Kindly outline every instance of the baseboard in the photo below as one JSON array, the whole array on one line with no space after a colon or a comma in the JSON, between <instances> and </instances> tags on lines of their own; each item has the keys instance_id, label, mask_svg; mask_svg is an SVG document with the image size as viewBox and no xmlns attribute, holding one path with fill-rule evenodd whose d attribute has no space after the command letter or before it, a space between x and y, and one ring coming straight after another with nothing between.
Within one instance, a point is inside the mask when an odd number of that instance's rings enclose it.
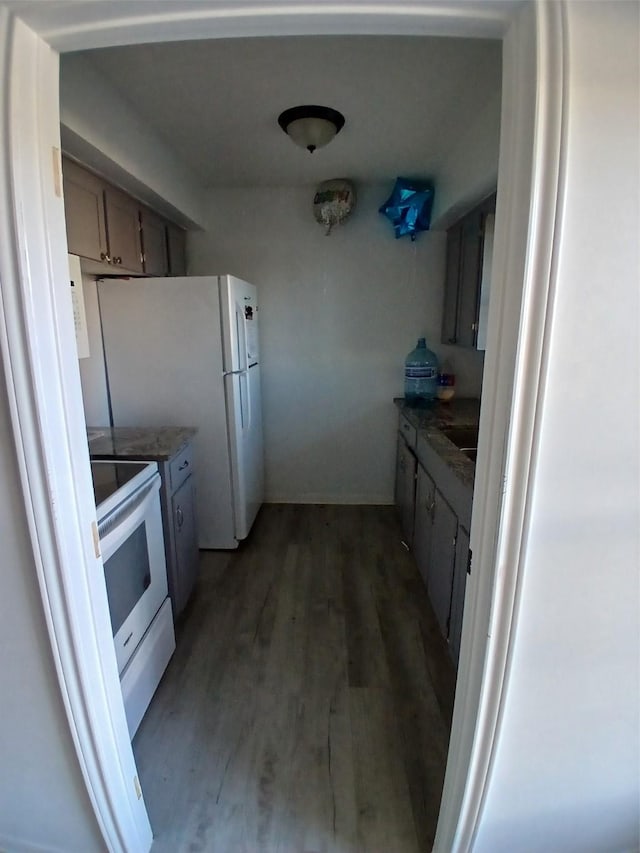
<instances>
[{"instance_id":1,"label":"baseboard","mask_svg":"<svg viewBox=\"0 0 640 853\"><path fill-rule=\"evenodd\" d=\"M264 502L268 504L303 504L340 505L351 506L355 505L376 506L386 506L393 505L394 501L387 495L331 495L316 493L309 493L298 495L285 495L276 493L266 497Z\"/></svg>"}]
</instances>

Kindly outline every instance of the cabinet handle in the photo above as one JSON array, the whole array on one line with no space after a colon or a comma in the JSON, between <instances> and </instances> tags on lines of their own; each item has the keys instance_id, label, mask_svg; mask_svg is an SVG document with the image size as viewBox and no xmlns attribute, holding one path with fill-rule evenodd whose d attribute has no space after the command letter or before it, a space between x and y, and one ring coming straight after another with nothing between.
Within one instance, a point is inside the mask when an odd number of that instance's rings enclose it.
<instances>
[{"instance_id":1,"label":"cabinet handle","mask_svg":"<svg viewBox=\"0 0 640 853\"><path fill-rule=\"evenodd\" d=\"M180 530L183 525L184 521L184 517L182 509L179 506L176 510L176 517L178 529Z\"/></svg>"},{"instance_id":2,"label":"cabinet handle","mask_svg":"<svg viewBox=\"0 0 640 853\"><path fill-rule=\"evenodd\" d=\"M433 523L435 515L436 502L434 498L431 502L426 504L426 506L427 512L431 515L431 519Z\"/></svg>"},{"instance_id":3,"label":"cabinet handle","mask_svg":"<svg viewBox=\"0 0 640 853\"><path fill-rule=\"evenodd\" d=\"M121 265L122 263L122 258L120 257L114 257L113 259L113 263L117 265Z\"/></svg>"},{"instance_id":4,"label":"cabinet handle","mask_svg":"<svg viewBox=\"0 0 640 853\"><path fill-rule=\"evenodd\" d=\"M101 260L106 262L108 263L112 262L110 257L107 253L101 252L100 256Z\"/></svg>"},{"instance_id":5,"label":"cabinet handle","mask_svg":"<svg viewBox=\"0 0 640 853\"><path fill-rule=\"evenodd\" d=\"M178 470L181 471L185 469L189 466L189 462L187 459L183 464L179 466Z\"/></svg>"}]
</instances>

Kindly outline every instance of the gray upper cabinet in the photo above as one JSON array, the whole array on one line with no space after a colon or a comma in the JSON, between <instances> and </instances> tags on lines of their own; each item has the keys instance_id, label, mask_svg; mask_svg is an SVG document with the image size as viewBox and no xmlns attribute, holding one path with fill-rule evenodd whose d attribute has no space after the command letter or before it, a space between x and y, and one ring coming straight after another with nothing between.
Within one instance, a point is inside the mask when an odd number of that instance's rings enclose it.
<instances>
[{"instance_id":1,"label":"gray upper cabinet","mask_svg":"<svg viewBox=\"0 0 640 853\"><path fill-rule=\"evenodd\" d=\"M460 249L462 238L462 225L458 222L447 231L446 277L445 282L445 294L443 310L442 343L453 344L457 342L458 289Z\"/></svg>"},{"instance_id":2,"label":"gray upper cabinet","mask_svg":"<svg viewBox=\"0 0 640 853\"><path fill-rule=\"evenodd\" d=\"M171 224L127 194L109 184L101 178L65 157L63 161L63 177L68 249L70 253L95 262L90 271L99 274L135 273L157 276L186 274L185 246L186 236L184 230Z\"/></svg>"},{"instance_id":3,"label":"gray upper cabinet","mask_svg":"<svg viewBox=\"0 0 640 853\"><path fill-rule=\"evenodd\" d=\"M442 343L478 349L478 344L484 342L484 337L478 334L481 302L487 302L488 279L483 282L483 269L489 269L491 265L485 262L485 226L488 218L495 211L495 193L447 230L447 255L442 333ZM485 293L480 291L484 285Z\"/></svg>"},{"instance_id":4,"label":"gray upper cabinet","mask_svg":"<svg viewBox=\"0 0 640 853\"><path fill-rule=\"evenodd\" d=\"M144 270L146 274L156 276L165 276L169 274L169 268L167 252L167 227L164 220L148 209L141 209L140 214L140 222L142 235Z\"/></svg>"},{"instance_id":5,"label":"gray upper cabinet","mask_svg":"<svg viewBox=\"0 0 640 853\"><path fill-rule=\"evenodd\" d=\"M457 667L459 655L469 554L469 530L473 494L472 485L460 477L458 472L443 461L428 435L418 430L404 414L400 413L397 440L395 502L400 521L403 540L410 549L424 583L441 632L448 645L450 654Z\"/></svg>"},{"instance_id":6,"label":"gray upper cabinet","mask_svg":"<svg viewBox=\"0 0 640 853\"><path fill-rule=\"evenodd\" d=\"M73 162L65 159L64 163L63 180L68 248L70 253L92 260L106 262L108 258L108 246L104 207L104 183L98 177L83 169Z\"/></svg>"},{"instance_id":7,"label":"gray upper cabinet","mask_svg":"<svg viewBox=\"0 0 640 853\"><path fill-rule=\"evenodd\" d=\"M483 216L481 212L477 210L469 214L463 221L459 271L458 294L457 337L456 343L460 346L471 348L475 347L477 331L479 289L482 261L482 230Z\"/></svg>"},{"instance_id":8,"label":"gray upper cabinet","mask_svg":"<svg viewBox=\"0 0 640 853\"><path fill-rule=\"evenodd\" d=\"M136 201L125 194L111 187L105 186L105 209L109 247L110 262L114 266L128 271L143 272L143 264L139 212L139 207Z\"/></svg>"},{"instance_id":9,"label":"gray upper cabinet","mask_svg":"<svg viewBox=\"0 0 640 853\"><path fill-rule=\"evenodd\" d=\"M161 502L169 594L172 604L174 619L178 617L188 602L197 578L199 558L196 511L195 502L195 481L193 451L192 443L189 443L169 459L158 462L161 479Z\"/></svg>"},{"instance_id":10,"label":"gray upper cabinet","mask_svg":"<svg viewBox=\"0 0 640 853\"><path fill-rule=\"evenodd\" d=\"M168 257L170 275L175 276L186 276L186 231L170 223L167 226L167 235Z\"/></svg>"},{"instance_id":11,"label":"gray upper cabinet","mask_svg":"<svg viewBox=\"0 0 640 853\"><path fill-rule=\"evenodd\" d=\"M469 534L460 523L456 514L444 498L431 477L419 461L417 468L417 480L415 506L415 520L412 549L416 564L426 586L431 603L443 636L447 641L451 657L456 665L459 657L469 545Z\"/></svg>"}]
</instances>

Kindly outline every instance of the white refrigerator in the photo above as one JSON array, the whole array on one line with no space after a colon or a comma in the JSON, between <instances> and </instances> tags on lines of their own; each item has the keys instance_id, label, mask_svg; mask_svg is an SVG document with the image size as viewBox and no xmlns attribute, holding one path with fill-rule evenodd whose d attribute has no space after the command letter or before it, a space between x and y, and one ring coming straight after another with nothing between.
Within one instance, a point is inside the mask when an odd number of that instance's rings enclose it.
<instances>
[{"instance_id":1,"label":"white refrigerator","mask_svg":"<svg viewBox=\"0 0 640 853\"><path fill-rule=\"evenodd\" d=\"M233 549L247 536L263 500L264 481L257 287L230 275L200 277L107 279L99 281L98 290L110 408L113 426L144 427L173 425L197 427L194 448L200 549Z\"/></svg>"}]
</instances>

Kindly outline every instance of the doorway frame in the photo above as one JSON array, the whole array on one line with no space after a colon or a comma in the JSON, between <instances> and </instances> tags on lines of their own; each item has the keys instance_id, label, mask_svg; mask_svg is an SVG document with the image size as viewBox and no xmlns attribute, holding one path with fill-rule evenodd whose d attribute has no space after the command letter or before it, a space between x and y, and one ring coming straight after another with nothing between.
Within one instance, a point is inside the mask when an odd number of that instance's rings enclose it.
<instances>
[{"instance_id":1,"label":"doorway frame","mask_svg":"<svg viewBox=\"0 0 640 853\"><path fill-rule=\"evenodd\" d=\"M173 2L147 3L132 17L109 18L104 4L77 3L72 22L50 2L46 25L38 26L41 35L0 7L0 35L8 78L1 122L0 199L3 244L11 248L0 260L0 345L34 559L59 683L84 780L107 848L113 852L149 850L152 834L138 782L119 687L99 553L95 541L95 518L66 267L66 241L60 167L58 51L175 38L178 13L181 39L240 35L339 34L501 36L504 44L502 121L494 270L471 539L474 561L468 586L453 728L435 850L461 851L470 849L479 818L501 718L503 690L509 674L511 632L517 619L520 563L526 546L530 499L530 473L535 463L540 392L544 384L564 181L565 41L564 2L511 4L484 4L494 14L490 28L479 4L417 2L396 11L391 3L319 6L308 2L291 7L262 0L250 5L202 2L198 10ZM80 9L98 6L84 20ZM26 3L26 20L37 25Z\"/></svg>"}]
</instances>

